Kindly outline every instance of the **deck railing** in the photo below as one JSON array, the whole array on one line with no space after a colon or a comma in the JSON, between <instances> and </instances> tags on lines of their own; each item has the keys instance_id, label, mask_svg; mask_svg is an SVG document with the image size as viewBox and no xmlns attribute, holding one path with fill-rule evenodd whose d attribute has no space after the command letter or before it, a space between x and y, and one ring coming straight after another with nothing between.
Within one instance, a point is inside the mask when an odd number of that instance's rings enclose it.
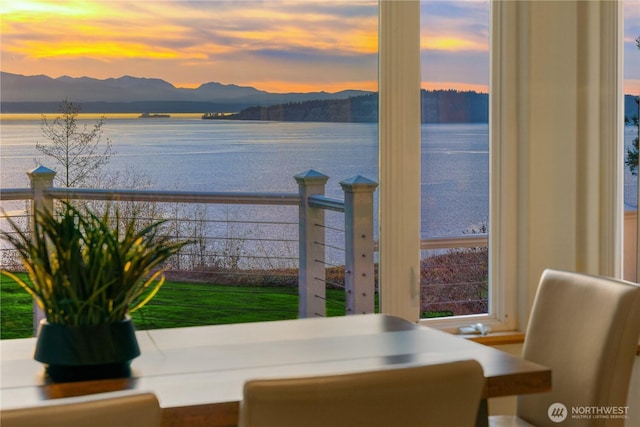
<instances>
[{"instance_id":1,"label":"deck railing","mask_svg":"<svg viewBox=\"0 0 640 427\"><path fill-rule=\"evenodd\" d=\"M377 183L359 176L342 181L343 200L325 196L327 176L312 170L295 176L299 189L297 193L270 193L210 192L140 190L74 189L52 187L55 172L42 167L28 173L32 184L31 188L0 189L0 201L32 201L34 206L52 206L54 199L163 203L204 206L223 205L223 209L233 209L233 205L257 205L277 207L290 213L287 218L251 220L233 218L201 219L171 218L176 221L201 223L217 229L227 227L252 228L245 235L207 236L206 241L216 240L237 249L236 244L249 246L230 255L235 258L233 269L225 260L198 264L199 270L191 273L207 283L268 285L275 282L286 285L288 293L298 294L298 317L327 316L327 303L333 304L332 316L339 306L334 297L327 298L327 287L344 289L344 314L373 313L376 289L375 259L377 247L374 237L374 217L373 196ZM422 240L421 312L427 315L476 314L488 311L488 238L486 233L434 237ZM635 227L635 211L625 213L625 279L635 281ZM218 257L222 251L194 249L184 254L185 259ZM248 268L247 263L258 265L263 260L266 267ZM195 263L182 260L179 265L188 268ZM265 311L267 307L247 307L247 310ZM286 254L280 256L284 244ZM297 292L290 289L297 284ZM285 239L277 233L287 234ZM284 230L274 231L278 226Z\"/></svg>"},{"instance_id":2,"label":"deck railing","mask_svg":"<svg viewBox=\"0 0 640 427\"><path fill-rule=\"evenodd\" d=\"M375 182L360 176L344 180L340 184L344 193L344 200L325 197L325 187L328 177L318 172L311 170L295 176L299 189L298 193L257 193L173 191L58 188L53 187L55 172L42 166L28 172L32 188L22 189L0 189L0 200L33 200L33 210L45 208L52 209L54 199L73 200L126 201L141 202L173 202L177 203L294 206L299 209L299 250L298 257L299 317L326 316L326 256L324 211L328 209L344 213L344 254L346 314L372 313L374 309L375 278L373 272L374 268L373 217L373 194L377 186ZM37 313L33 321L37 325L42 315Z\"/></svg>"},{"instance_id":3,"label":"deck railing","mask_svg":"<svg viewBox=\"0 0 640 427\"><path fill-rule=\"evenodd\" d=\"M421 311L422 317L439 317L443 316L480 314L489 312L488 253L488 236L484 234L470 234L472 235L440 237L422 241L421 272Z\"/></svg>"}]
</instances>

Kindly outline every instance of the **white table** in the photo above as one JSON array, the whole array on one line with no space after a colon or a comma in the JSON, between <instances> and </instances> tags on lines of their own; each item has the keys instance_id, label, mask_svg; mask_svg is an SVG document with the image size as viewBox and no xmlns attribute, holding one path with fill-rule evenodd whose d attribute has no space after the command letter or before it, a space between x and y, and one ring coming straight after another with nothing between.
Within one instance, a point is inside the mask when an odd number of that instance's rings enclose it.
<instances>
[{"instance_id":1,"label":"white table","mask_svg":"<svg viewBox=\"0 0 640 427\"><path fill-rule=\"evenodd\" d=\"M43 375L43 365L32 360L35 338L0 341L0 408L33 406L46 399L131 389L155 392L164 410L164 425L209 425L219 426L236 425L243 384L249 379L337 374L389 368L393 366L427 364L473 358L482 364L487 381L484 398L549 391L551 386L551 370L492 348L439 331L385 315L352 316L141 331L136 332L143 355L132 361L132 378L75 383L47 384Z\"/></svg>"}]
</instances>

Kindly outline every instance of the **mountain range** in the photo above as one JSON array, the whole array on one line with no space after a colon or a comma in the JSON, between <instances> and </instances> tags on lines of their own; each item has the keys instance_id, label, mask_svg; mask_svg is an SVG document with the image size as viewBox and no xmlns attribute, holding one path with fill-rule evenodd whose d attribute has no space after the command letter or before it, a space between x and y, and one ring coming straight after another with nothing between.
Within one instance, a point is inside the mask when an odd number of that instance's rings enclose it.
<instances>
[{"instance_id":1,"label":"mountain range","mask_svg":"<svg viewBox=\"0 0 640 427\"><path fill-rule=\"evenodd\" d=\"M206 83L196 88L178 88L161 79L126 76L101 80L88 77L74 78L66 76L54 78L43 75L27 76L0 71L0 113L56 113L61 102L65 99L79 105L83 113L139 113L143 112L166 113L237 113L231 119L311 121L337 121L370 122L377 121L378 107L377 93L359 90L347 90L334 93L325 92L293 93L271 93L251 87L213 82ZM488 119L488 94L469 91L444 90L428 91L422 90L422 123L486 123ZM638 116L638 105L634 96L625 94L625 117Z\"/></svg>"},{"instance_id":2,"label":"mountain range","mask_svg":"<svg viewBox=\"0 0 640 427\"><path fill-rule=\"evenodd\" d=\"M250 106L260 106L311 100L322 100L341 99L372 93L367 91L349 90L333 93L324 92L294 93L271 93L250 87L231 84L227 85L215 82L206 83L196 88L178 88L163 80L159 79L125 76L118 78L98 79L87 77L76 78L65 76L54 78L43 75L28 76L4 72L0 72L0 110L4 113L33 113L56 112L58 104L65 99L81 105L83 112L138 112L142 111L165 112L228 112L239 111Z\"/></svg>"}]
</instances>

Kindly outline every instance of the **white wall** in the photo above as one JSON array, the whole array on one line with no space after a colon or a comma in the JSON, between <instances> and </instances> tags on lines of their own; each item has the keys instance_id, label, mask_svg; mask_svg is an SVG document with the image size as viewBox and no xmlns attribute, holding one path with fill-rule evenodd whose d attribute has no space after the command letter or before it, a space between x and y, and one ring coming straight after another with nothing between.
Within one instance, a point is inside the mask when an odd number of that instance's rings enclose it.
<instances>
[{"instance_id":1,"label":"white wall","mask_svg":"<svg viewBox=\"0 0 640 427\"><path fill-rule=\"evenodd\" d=\"M494 162L504 162L503 176L493 178L503 182L502 186L494 187L491 220L492 244L494 273L502 276L497 278L516 286L512 296L518 317L517 328L524 331L539 278L544 269L553 268L622 278L622 122L621 11L619 2L597 1L503 1L493 3L494 21L492 52L492 138L501 138L501 150L491 155Z\"/></svg>"}]
</instances>

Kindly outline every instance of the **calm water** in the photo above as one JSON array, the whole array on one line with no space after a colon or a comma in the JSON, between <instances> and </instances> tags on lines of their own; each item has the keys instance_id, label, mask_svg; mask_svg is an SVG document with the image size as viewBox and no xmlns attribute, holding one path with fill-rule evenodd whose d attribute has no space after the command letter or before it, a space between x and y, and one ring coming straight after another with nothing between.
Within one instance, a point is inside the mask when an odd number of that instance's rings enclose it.
<instances>
[{"instance_id":1,"label":"calm water","mask_svg":"<svg viewBox=\"0 0 640 427\"><path fill-rule=\"evenodd\" d=\"M329 176L326 193L333 197L342 197L338 181L359 174L377 181L377 124L371 124L210 121L191 115L172 115L171 119L138 119L134 116L107 118L104 133L112 142L115 154L109 166L110 173L124 174L132 170L147 177L156 189L211 191L261 191L298 192L293 175L313 168ZM455 235L488 222L488 126L484 124L443 124L422 126L422 236ZM5 114L0 123L0 188L28 187L26 171L34 168L39 154L35 149L35 142L46 142L41 135L39 116L17 120ZM625 201L636 207L635 187L629 173L625 179ZM635 128L626 127L625 138L630 144ZM42 158L43 165L56 169L56 165ZM94 117L80 121L92 127Z\"/></svg>"}]
</instances>

